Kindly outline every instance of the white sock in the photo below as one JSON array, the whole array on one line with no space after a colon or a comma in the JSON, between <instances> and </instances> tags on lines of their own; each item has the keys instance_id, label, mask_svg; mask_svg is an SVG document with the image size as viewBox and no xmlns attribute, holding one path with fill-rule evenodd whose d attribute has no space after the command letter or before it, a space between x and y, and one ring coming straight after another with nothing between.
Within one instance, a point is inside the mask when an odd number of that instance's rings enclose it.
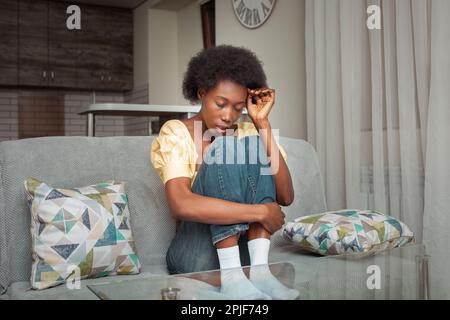
<instances>
[{"instance_id":1,"label":"white sock","mask_svg":"<svg viewBox=\"0 0 450 320\"><path fill-rule=\"evenodd\" d=\"M248 241L248 248L250 257L251 265L254 266L252 265L268 264L268 258L270 246L270 240L265 238L258 238Z\"/></svg>"},{"instance_id":2,"label":"white sock","mask_svg":"<svg viewBox=\"0 0 450 320\"><path fill-rule=\"evenodd\" d=\"M261 291L269 295L274 299L281 300L291 300L296 299L299 295L299 291L285 286L277 279L272 274L268 265L268 257L270 246L270 240L265 238L258 238L249 241L248 246L251 264L250 277L251 282Z\"/></svg>"},{"instance_id":3,"label":"white sock","mask_svg":"<svg viewBox=\"0 0 450 320\"><path fill-rule=\"evenodd\" d=\"M245 275L241 267L239 247L237 246L227 248L217 249L221 271L221 293L222 293L233 299L238 299L243 300L247 299L256 300L270 300L271 297L259 291Z\"/></svg>"}]
</instances>

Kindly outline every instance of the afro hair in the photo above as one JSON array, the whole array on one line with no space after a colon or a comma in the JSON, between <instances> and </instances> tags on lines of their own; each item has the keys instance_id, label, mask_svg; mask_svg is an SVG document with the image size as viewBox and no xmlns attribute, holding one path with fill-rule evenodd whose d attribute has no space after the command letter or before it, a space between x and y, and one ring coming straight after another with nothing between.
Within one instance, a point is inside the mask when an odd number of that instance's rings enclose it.
<instances>
[{"instance_id":1,"label":"afro hair","mask_svg":"<svg viewBox=\"0 0 450 320\"><path fill-rule=\"evenodd\" d=\"M215 47L204 49L191 58L184 76L182 88L184 97L193 104L200 102L197 95L198 88L208 91L216 86L221 80L228 80L239 84L247 88L254 89L256 88L267 87L266 78L261 62L253 52L243 47L236 47L229 45L220 45Z\"/></svg>"}]
</instances>

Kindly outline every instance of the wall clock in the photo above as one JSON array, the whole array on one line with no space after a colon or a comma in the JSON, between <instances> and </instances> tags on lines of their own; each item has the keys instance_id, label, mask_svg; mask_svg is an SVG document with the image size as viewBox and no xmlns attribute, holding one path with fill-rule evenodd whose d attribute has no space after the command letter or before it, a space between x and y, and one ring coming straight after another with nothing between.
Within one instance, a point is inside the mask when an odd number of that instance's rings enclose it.
<instances>
[{"instance_id":1,"label":"wall clock","mask_svg":"<svg viewBox=\"0 0 450 320\"><path fill-rule=\"evenodd\" d=\"M270 16L275 4L275 0L231 0L232 2L234 12L237 18L243 26L252 29L259 27L266 21Z\"/></svg>"}]
</instances>

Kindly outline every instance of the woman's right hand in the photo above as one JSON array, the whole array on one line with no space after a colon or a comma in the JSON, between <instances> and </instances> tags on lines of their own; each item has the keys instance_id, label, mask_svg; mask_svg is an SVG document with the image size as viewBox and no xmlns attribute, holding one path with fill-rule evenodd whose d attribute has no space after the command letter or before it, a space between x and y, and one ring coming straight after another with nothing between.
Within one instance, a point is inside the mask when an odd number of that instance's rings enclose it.
<instances>
[{"instance_id":1,"label":"woman's right hand","mask_svg":"<svg viewBox=\"0 0 450 320\"><path fill-rule=\"evenodd\" d=\"M277 230L281 229L284 224L285 220L285 215L282 211L280 206L275 202L261 204L263 209L258 222L271 234L275 233Z\"/></svg>"}]
</instances>

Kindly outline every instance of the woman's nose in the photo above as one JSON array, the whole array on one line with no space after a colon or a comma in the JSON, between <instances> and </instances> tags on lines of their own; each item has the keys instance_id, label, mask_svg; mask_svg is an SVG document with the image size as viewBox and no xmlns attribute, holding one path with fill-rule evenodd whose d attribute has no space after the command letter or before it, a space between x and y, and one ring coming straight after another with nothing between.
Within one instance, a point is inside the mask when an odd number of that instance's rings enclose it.
<instances>
[{"instance_id":1,"label":"woman's nose","mask_svg":"<svg viewBox=\"0 0 450 320\"><path fill-rule=\"evenodd\" d=\"M232 122L232 111L230 110L224 110L221 115L221 119L223 122L228 124Z\"/></svg>"}]
</instances>

